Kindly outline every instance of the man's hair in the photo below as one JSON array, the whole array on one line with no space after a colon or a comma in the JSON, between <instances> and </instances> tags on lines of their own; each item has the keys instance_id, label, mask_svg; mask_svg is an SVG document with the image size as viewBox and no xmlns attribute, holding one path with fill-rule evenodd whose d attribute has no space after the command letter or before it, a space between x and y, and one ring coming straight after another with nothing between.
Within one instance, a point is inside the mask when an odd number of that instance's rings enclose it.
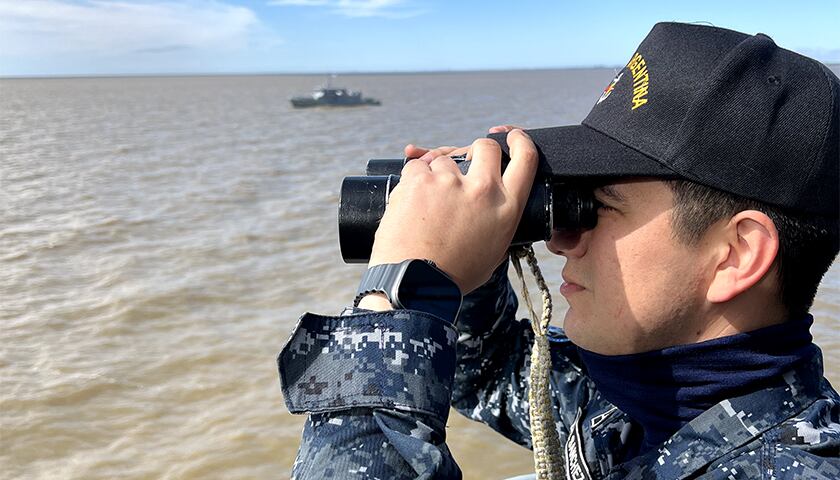
<instances>
[{"instance_id":1,"label":"man's hair","mask_svg":"<svg viewBox=\"0 0 840 480\"><path fill-rule=\"evenodd\" d=\"M778 273L779 294L789 316L800 316L806 314L812 305L819 283L840 249L840 241L838 237L838 220L795 213L685 180L668 180L667 183L674 195L674 209L671 222L675 237L686 245L697 245L709 227L720 220L727 219L744 210L756 210L765 213L773 222L778 232L780 245L775 262Z\"/></svg>"}]
</instances>

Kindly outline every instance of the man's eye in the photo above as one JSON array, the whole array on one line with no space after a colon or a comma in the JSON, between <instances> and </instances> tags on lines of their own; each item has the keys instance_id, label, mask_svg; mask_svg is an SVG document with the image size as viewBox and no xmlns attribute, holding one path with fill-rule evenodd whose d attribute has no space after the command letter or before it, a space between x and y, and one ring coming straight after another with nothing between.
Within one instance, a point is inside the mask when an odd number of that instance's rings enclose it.
<instances>
[{"instance_id":1,"label":"man's eye","mask_svg":"<svg viewBox=\"0 0 840 480\"><path fill-rule=\"evenodd\" d=\"M617 209L613 207L600 202L599 201L598 210L601 211L617 211Z\"/></svg>"}]
</instances>

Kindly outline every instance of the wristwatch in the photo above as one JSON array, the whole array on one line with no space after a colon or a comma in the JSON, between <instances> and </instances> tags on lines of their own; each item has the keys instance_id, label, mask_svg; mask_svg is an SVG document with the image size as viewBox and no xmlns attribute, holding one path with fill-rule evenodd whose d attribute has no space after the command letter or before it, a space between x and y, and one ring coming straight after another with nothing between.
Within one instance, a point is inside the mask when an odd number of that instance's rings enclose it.
<instances>
[{"instance_id":1,"label":"wristwatch","mask_svg":"<svg viewBox=\"0 0 840 480\"><path fill-rule=\"evenodd\" d=\"M370 267L363 276L353 306L357 306L363 297L372 293L384 293L394 309L406 309L417 310L432 314L446 320L455 321L462 302L462 296L459 288L455 282L429 260L410 259L396 264L383 264Z\"/></svg>"}]
</instances>

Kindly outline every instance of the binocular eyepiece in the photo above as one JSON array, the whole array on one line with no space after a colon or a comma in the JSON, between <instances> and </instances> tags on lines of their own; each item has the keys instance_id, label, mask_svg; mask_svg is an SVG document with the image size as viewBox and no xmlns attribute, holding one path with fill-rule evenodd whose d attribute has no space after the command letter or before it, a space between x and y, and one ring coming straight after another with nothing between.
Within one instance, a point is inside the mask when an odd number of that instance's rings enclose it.
<instances>
[{"instance_id":1,"label":"binocular eyepiece","mask_svg":"<svg viewBox=\"0 0 840 480\"><path fill-rule=\"evenodd\" d=\"M367 263L370 258L375 234L388 202L390 193L399 183L401 170L407 160L397 159L372 159L367 162L365 176L347 176L342 183L339 204L338 224L340 250L345 263ZM513 238L511 245L523 245L551 239L552 231L579 231L593 228L596 224L598 203L593 196L592 187L578 183L574 184L538 173L535 179L521 219ZM471 162L461 157L453 157L460 170L466 174ZM507 163L503 161L503 170Z\"/></svg>"}]
</instances>

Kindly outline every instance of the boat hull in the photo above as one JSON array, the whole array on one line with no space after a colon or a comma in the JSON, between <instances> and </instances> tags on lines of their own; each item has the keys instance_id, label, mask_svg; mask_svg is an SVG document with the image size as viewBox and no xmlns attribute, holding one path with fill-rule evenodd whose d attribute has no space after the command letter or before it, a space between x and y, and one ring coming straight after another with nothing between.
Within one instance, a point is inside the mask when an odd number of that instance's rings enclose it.
<instances>
[{"instance_id":1,"label":"boat hull","mask_svg":"<svg viewBox=\"0 0 840 480\"><path fill-rule=\"evenodd\" d=\"M321 101L308 97L298 97L290 99L294 108L306 108L323 106L324 107L343 107L366 106L378 106L382 104L379 100L367 98L360 101L345 101L341 102Z\"/></svg>"}]
</instances>

